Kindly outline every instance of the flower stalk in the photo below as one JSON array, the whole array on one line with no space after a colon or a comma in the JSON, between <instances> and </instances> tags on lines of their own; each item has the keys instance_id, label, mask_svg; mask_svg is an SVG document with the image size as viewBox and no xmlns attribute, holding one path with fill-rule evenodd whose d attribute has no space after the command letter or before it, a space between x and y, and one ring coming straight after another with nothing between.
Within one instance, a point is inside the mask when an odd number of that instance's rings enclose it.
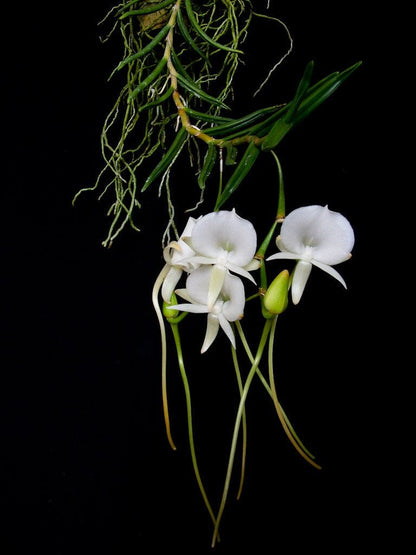
<instances>
[{"instance_id":1,"label":"flower stalk","mask_svg":"<svg viewBox=\"0 0 416 555\"><path fill-rule=\"evenodd\" d=\"M214 547L218 539L219 528L227 500L234 462L238 438L241 422L243 415L246 401L252 381L257 372L272 325L272 320L266 320L264 326L257 352L250 370L243 387L235 421L226 475L221 501L217 515L211 546Z\"/></svg>"},{"instance_id":2,"label":"flower stalk","mask_svg":"<svg viewBox=\"0 0 416 555\"><path fill-rule=\"evenodd\" d=\"M320 471L323 468L313 460L315 458L304 446L294 431L280 405L277 395L273 367L274 369L274 355L273 357L275 335L277 320L276 316L272 321L272 325L270 330L268 354L269 382L270 384L271 394L276 410L278 416L282 426L289 440L298 453L312 466Z\"/></svg>"},{"instance_id":3,"label":"flower stalk","mask_svg":"<svg viewBox=\"0 0 416 555\"><path fill-rule=\"evenodd\" d=\"M247 424L246 411L244 406L242 417L242 444L241 463L241 467L240 482L236 498L239 499L242 493L244 483L245 475L246 462L247 444ZM235 370L240 396L241 397L243 393L243 384L240 370L238 361L237 352L235 348L231 345L232 358Z\"/></svg>"},{"instance_id":4,"label":"flower stalk","mask_svg":"<svg viewBox=\"0 0 416 555\"><path fill-rule=\"evenodd\" d=\"M175 344L180 372L184 388L186 403L188 430L188 437L194 473L206 508L215 526L215 516L210 503L204 486L201 477L198 464L195 446L193 430L192 411L191 395L188 378L185 369L180 336L179 331L178 324L171 324L171 328Z\"/></svg>"}]
</instances>

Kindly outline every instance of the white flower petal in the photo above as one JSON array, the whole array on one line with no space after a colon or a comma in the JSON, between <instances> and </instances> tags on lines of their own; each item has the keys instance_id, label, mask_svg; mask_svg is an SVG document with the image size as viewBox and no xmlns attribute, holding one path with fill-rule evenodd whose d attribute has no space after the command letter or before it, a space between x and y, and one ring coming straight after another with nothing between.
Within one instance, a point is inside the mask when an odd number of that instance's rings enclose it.
<instances>
[{"instance_id":1,"label":"white flower petal","mask_svg":"<svg viewBox=\"0 0 416 555\"><path fill-rule=\"evenodd\" d=\"M222 313L228 321L235 321L241 318L243 314L245 303L245 292L243 283L238 277L228 274L225 279L223 288L221 294L224 300L222 308Z\"/></svg>"},{"instance_id":2,"label":"white flower petal","mask_svg":"<svg viewBox=\"0 0 416 555\"><path fill-rule=\"evenodd\" d=\"M261 265L261 261L258 259L256 258L254 258L243 268L247 271L253 271L258 269Z\"/></svg>"},{"instance_id":3,"label":"white flower petal","mask_svg":"<svg viewBox=\"0 0 416 555\"><path fill-rule=\"evenodd\" d=\"M175 250L180 250L180 248L177 241L171 241L163 250L163 256L165 260L168 264L171 264L172 255L172 251Z\"/></svg>"},{"instance_id":4,"label":"white flower petal","mask_svg":"<svg viewBox=\"0 0 416 555\"><path fill-rule=\"evenodd\" d=\"M224 315L220 313L218 316L219 323L221 327L225 333L235 349L236 348L235 337L231 326L229 322Z\"/></svg>"},{"instance_id":5,"label":"white flower petal","mask_svg":"<svg viewBox=\"0 0 416 555\"><path fill-rule=\"evenodd\" d=\"M284 252L276 253L270 256L265 260L268 261L276 259L295 259L295 260L299 259L299 255L298 255L294 253L286 252L287 251Z\"/></svg>"},{"instance_id":6,"label":"white flower petal","mask_svg":"<svg viewBox=\"0 0 416 555\"><path fill-rule=\"evenodd\" d=\"M217 279L223 279L222 286L217 296L223 300L222 310L229 321L234 321L241 317L244 309L245 301L245 295L244 286L240 278L229 273L226 269L224 274L221 269L210 266L202 266L189 275L186 282L186 291L187 299L192 299L192 302L199 304L206 305L210 311L215 309L215 301L211 307L208 303L209 291L211 284L211 278L214 271L214 279L217 271L218 271Z\"/></svg>"},{"instance_id":7,"label":"white flower petal","mask_svg":"<svg viewBox=\"0 0 416 555\"><path fill-rule=\"evenodd\" d=\"M294 305L298 304L303 293L306 284L312 269L312 265L311 263L300 260L296 265L293 275L292 285L291 283L292 301Z\"/></svg>"},{"instance_id":8,"label":"white flower petal","mask_svg":"<svg viewBox=\"0 0 416 555\"><path fill-rule=\"evenodd\" d=\"M193 228L195 224L201 217L197 218L199 219L192 218L194 217L189 217L185 227L181 235L181 238L186 238L191 236Z\"/></svg>"},{"instance_id":9,"label":"white flower petal","mask_svg":"<svg viewBox=\"0 0 416 555\"><path fill-rule=\"evenodd\" d=\"M342 277L337 270L336 270L331 266L320 262L315 260L311 260L312 264L316 266L330 275L336 279L346 288L347 288L346 282L345 281Z\"/></svg>"},{"instance_id":10,"label":"white flower petal","mask_svg":"<svg viewBox=\"0 0 416 555\"><path fill-rule=\"evenodd\" d=\"M311 263L329 274L346 287L343 277L331 266L349 259L354 243L354 232L348 220L340 213L329 210L327 206L312 205L296 209L287 216L282 225L280 234L276 240L276 244L281 251L267 258L267 260L282 259L297 259L298 263L295 268L292 283L292 299L295 305L299 302L311 270Z\"/></svg>"},{"instance_id":11,"label":"white flower petal","mask_svg":"<svg viewBox=\"0 0 416 555\"><path fill-rule=\"evenodd\" d=\"M310 230L319 214L319 212L322 207L318 206L306 206L294 210L287 215L284 220L281 227L280 234L276 240L279 249L300 255L301 256L310 238Z\"/></svg>"},{"instance_id":12,"label":"white flower petal","mask_svg":"<svg viewBox=\"0 0 416 555\"><path fill-rule=\"evenodd\" d=\"M237 266L233 264L229 263L230 264L227 264L228 269L237 274L247 278L255 284L256 284L256 282L252 275L244 268Z\"/></svg>"},{"instance_id":13,"label":"white flower petal","mask_svg":"<svg viewBox=\"0 0 416 555\"><path fill-rule=\"evenodd\" d=\"M298 254L301 259L305 251L311 252L313 258L327 264L336 264L347 260L354 244L354 232L348 220L340 213L329 210L327 206L313 205L299 208L291 212L285 219L282 225L278 246L283 250Z\"/></svg>"},{"instance_id":14,"label":"white flower petal","mask_svg":"<svg viewBox=\"0 0 416 555\"><path fill-rule=\"evenodd\" d=\"M215 259L226 257L230 263L243 267L251 261L256 251L257 236L253 225L248 221L238 216L234 211L221 211L209 213L196 222L192 232L192 248L200 255Z\"/></svg>"},{"instance_id":15,"label":"white flower petal","mask_svg":"<svg viewBox=\"0 0 416 555\"><path fill-rule=\"evenodd\" d=\"M171 266L163 282L161 292L162 297L165 302L169 303L175 288L182 274L182 270L179 268Z\"/></svg>"},{"instance_id":16,"label":"white flower petal","mask_svg":"<svg viewBox=\"0 0 416 555\"><path fill-rule=\"evenodd\" d=\"M211 310L217 299L223 286L225 278L227 273L227 269L223 266L218 265L214 265L211 270L207 300L208 309Z\"/></svg>"},{"instance_id":17,"label":"white flower petal","mask_svg":"<svg viewBox=\"0 0 416 555\"><path fill-rule=\"evenodd\" d=\"M176 243L176 248L173 249L171 253L171 258L170 263L173 265L187 264L189 259L191 259L195 254L194 250L181 239Z\"/></svg>"},{"instance_id":18,"label":"white flower petal","mask_svg":"<svg viewBox=\"0 0 416 555\"><path fill-rule=\"evenodd\" d=\"M169 308L171 310L178 310L193 313L207 313L208 311L207 306L205 305L188 303L184 303L182 304L170 305Z\"/></svg>"},{"instance_id":19,"label":"white flower petal","mask_svg":"<svg viewBox=\"0 0 416 555\"><path fill-rule=\"evenodd\" d=\"M188 259L194 264L197 265L210 265L215 264L217 259L205 256L201 256L197 254Z\"/></svg>"},{"instance_id":20,"label":"white flower petal","mask_svg":"<svg viewBox=\"0 0 416 555\"><path fill-rule=\"evenodd\" d=\"M211 276L212 266L201 266L190 274L189 275L186 281L186 286L188 293L196 303L208 305L208 294Z\"/></svg>"},{"instance_id":21,"label":"white flower petal","mask_svg":"<svg viewBox=\"0 0 416 555\"><path fill-rule=\"evenodd\" d=\"M218 333L219 327L219 321L216 315L208 314L207 321L207 325L206 332L203 344L201 349L201 353L204 353L211 345L215 339Z\"/></svg>"},{"instance_id":22,"label":"white flower petal","mask_svg":"<svg viewBox=\"0 0 416 555\"><path fill-rule=\"evenodd\" d=\"M190 296L186 288L182 288L180 289L176 289L175 292L176 295L191 303L193 302L193 300Z\"/></svg>"},{"instance_id":23,"label":"white flower petal","mask_svg":"<svg viewBox=\"0 0 416 555\"><path fill-rule=\"evenodd\" d=\"M189 244L190 236L196 220L193 218L189 218L183 233L178 241L171 241L163 250L163 254L165 261L171 265L179 266L183 269L190 271L195 268L191 265L188 269L189 264L188 260L196 254Z\"/></svg>"},{"instance_id":24,"label":"white flower petal","mask_svg":"<svg viewBox=\"0 0 416 555\"><path fill-rule=\"evenodd\" d=\"M277 247L282 251L286 249L282 243L281 239L281 235L278 235L276 238L275 242Z\"/></svg>"}]
</instances>

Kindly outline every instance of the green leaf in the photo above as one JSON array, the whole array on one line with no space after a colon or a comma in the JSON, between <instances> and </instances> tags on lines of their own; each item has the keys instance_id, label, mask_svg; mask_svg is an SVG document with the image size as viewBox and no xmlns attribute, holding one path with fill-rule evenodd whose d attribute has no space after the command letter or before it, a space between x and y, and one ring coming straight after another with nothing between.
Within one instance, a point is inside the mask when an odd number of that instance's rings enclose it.
<instances>
[{"instance_id":1,"label":"green leaf","mask_svg":"<svg viewBox=\"0 0 416 555\"><path fill-rule=\"evenodd\" d=\"M261 150L256 146L254 142L250 142L247 147L245 152L237 167L229 179L223 191L218 198L214 210L217 211L229 198L235 191L247 175L254 164Z\"/></svg>"},{"instance_id":2,"label":"green leaf","mask_svg":"<svg viewBox=\"0 0 416 555\"><path fill-rule=\"evenodd\" d=\"M255 111L237 119L232 120L220 125L206 129L203 129L203 131L217 138L224 137L228 139L247 134L253 134L252 131L255 128L252 126L273 113L273 118L276 114L280 114L282 110L282 106L270 106Z\"/></svg>"},{"instance_id":3,"label":"green leaf","mask_svg":"<svg viewBox=\"0 0 416 555\"><path fill-rule=\"evenodd\" d=\"M285 121L285 117L277 121L267 135L261 146L262 150L266 151L275 148L280 142L292 127L293 123Z\"/></svg>"},{"instance_id":4,"label":"green leaf","mask_svg":"<svg viewBox=\"0 0 416 555\"><path fill-rule=\"evenodd\" d=\"M179 29L186 41L194 50L200 57L206 61L208 65L211 65L207 57L201 50L191 36L187 28L182 15L182 12L179 10L177 14L177 20Z\"/></svg>"},{"instance_id":5,"label":"green leaf","mask_svg":"<svg viewBox=\"0 0 416 555\"><path fill-rule=\"evenodd\" d=\"M325 78L309 89L308 94L306 95L298 108L294 117L294 122L297 123L303 119L313 111L338 89L338 87L361 65L362 61L360 61L341 72L336 72Z\"/></svg>"},{"instance_id":6,"label":"green leaf","mask_svg":"<svg viewBox=\"0 0 416 555\"><path fill-rule=\"evenodd\" d=\"M161 104L167 100L169 99L173 92L173 87L169 87L166 92L162 95L158 96L155 100L148 103L144 105L139 107L138 110L139 113L146 110L150 109Z\"/></svg>"},{"instance_id":7,"label":"green leaf","mask_svg":"<svg viewBox=\"0 0 416 555\"><path fill-rule=\"evenodd\" d=\"M291 103L290 102L290 107L285 118L286 121L291 121L293 116L305 95L309 87L312 74L314 66L314 62L310 61L307 65L305 69L304 73L298 86L294 97Z\"/></svg>"},{"instance_id":8,"label":"green leaf","mask_svg":"<svg viewBox=\"0 0 416 555\"><path fill-rule=\"evenodd\" d=\"M195 31L208 43L216 48L229 52L242 54L243 51L228 47L219 43L213 39L208 35L203 30L199 25L195 17L190 0L185 0L185 5L187 14L190 22Z\"/></svg>"},{"instance_id":9,"label":"green leaf","mask_svg":"<svg viewBox=\"0 0 416 555\"><path fill-rule=\"evenodd\" d=\"M226 155L225 164L228 165L235 165L238 152L236 147L229 143L227 143L226 146Z\"/></svg>"},{"instance_id":10,"label":"green leaf","mask_svg":"<svg viewBox=\"0 0 416 555\"><path fill-rule=\"evenodd\" d=\"M187 114L193 118L206 122L215 124L219 124L228 123L234 121L232 118L212 114L198 111L187 107L183 108ZM208 130L204 130L204 132L210 131L210 127Z\"/></svg>"},{"instance_id":11,"label":"green leaf","mask_svg":"<svg viewBox=\"0 0 416 555\"><path fill-rule=\"evenodd\" d=\"M136 10L131 10L122 14L119 19L124 19L132 15L143 15L153 13L162 9L174 3L175 0L165 0L159 3L151 3L147 6ZM121 8L118 12L119 13L126 9L128 7L136 3L137 0L133 0Z\"/></svg>"},{"instance_id":12,"label":"green leaf","mask_svg":"<svg viewBox=\"0 0 416 555\"><path fill-rule=\"evenodd\" d=\"M207 151L205 155L203 164L202 168L198 177L198 184L201 189L205 189L206 180L210 175L215 165L217 159L218 153L217 148L212 142L208 146Z\"/></svg>"},{"instance_id":13,"label":"green leaf","mask_svg":"<svg viewBox=\"0 0 416 555\"><path fill-rule=\"evenodd\" d=\"M143 192L159 177L165 172L174 161L179 154L185 142L187 137L187 133L185 128L181 127L176 136L174 140L168 150L164 155L159 163L153 170L146 180L141 190Z\"/></svg>"},{"instance_id":14,"label":"green leaf","mask_svg":"<svg viewBox=\"0 0 416 555\"><path fill-rule=\"evenodd\" d=\"M309 85L313 65L311 61L307 67L293 99L287 106L287 111L273 126L267 134L262 144L262 150L269 150L277 146L290 129L305 118L329 97L361 64L361 61L341 72L335 72L326 77L311 87Z\"/></svg>"},{"instance_id":15,"label":"green leaf","mask_svg":"<svg viewBox=\"0 0 416 555\"><path fill-rule=\"evenodd\" d=\"M128 102L130 102L143 90L152 84L163 70L167 63L167 58L163 57L152 72L142 81L139 84L128 96Z\"/></svg>"},{"instance_id":16,"label":"green leaf","mask_svg":"<svg viewBox=\"0 0 416 555\"><path fill-rule=\"evenodd\" d=\"M129 56L120 62L115 71L122 69L126 65L131 62L139 58L144 56L152 50L153 50L156 45L161 42L168 33L171 27L169 23L164 26L154 38L143 48L137 52Z\"/></svg>"},{"instance_id":17,"label":"green leaf","mask_svg":"<svg viewBox=\"0 0 416 555\"><path fill-rule=\"evenodd\" d=\"M182 74L178 73L177 78L178 82L189 92L196 96L200 99L205 101L211 104L225 109L229 109L229 107L220 101L216 98L211 96L198 87L195 83L185 78Z\"/></svg>"},{"instance_id":18,"label":"green leaf","mask_svg":"<svg viewBox=\"0 0 416 555\"><path fill-rule=\"evenodd\" d=\"M291 128L293 124L293 120L297 109L308 90L314 65L313 61L310 61L307 65L303 75L295 93L293 100L290 103L287 111L284 116L275 123L266 137L262 145L262 150L269 150L275 148L280 142Z\"/></svg>"}]
</instances>

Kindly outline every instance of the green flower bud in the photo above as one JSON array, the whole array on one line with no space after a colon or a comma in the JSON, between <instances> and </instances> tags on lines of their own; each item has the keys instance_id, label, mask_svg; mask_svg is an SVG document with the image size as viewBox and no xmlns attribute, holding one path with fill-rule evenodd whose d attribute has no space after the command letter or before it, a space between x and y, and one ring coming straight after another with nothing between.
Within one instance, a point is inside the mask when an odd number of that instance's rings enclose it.
<instances>
[{"instance_id":1,"label":"green flower bud","mask_svg":"<svg viewBox=\"0 0 416 555\"><path fill-rule=\"evenodd\" d=\"M288 292L290 281L290 276L288 270L284 270L277 275L277 276L269 286L264 296L263 301L265 309L273 315L281 314L287 308L288 302Z\"/></svg>"},{"instance_id":2,"label":"green flower bud","mask_svg":"<svg viewBox=\"0 0 416 555\"><path fill-rule=\"evenodd\" d=\"M181 314L179 310L170 308L169 309L170 305L174 305L177 304L177 299L175 293L172 293L171 300L170 298L170 303L164 302L166 301L163 302L162 311L164 316L170 321L174 320Z\"/></svg>"},{"instance_id":3,"label":"green flower bud","mask_svg":"<svg viewBox=\"0 0 416 555\"><path fill-rule=\"evenodd\" d=\"M177 304L177 299L175 293L172 294L169 304L165 300L162 306L162 312L165 317L170 324L177 324L189 313L180 311L169 307Z\"/></svg>"}]
</instances>

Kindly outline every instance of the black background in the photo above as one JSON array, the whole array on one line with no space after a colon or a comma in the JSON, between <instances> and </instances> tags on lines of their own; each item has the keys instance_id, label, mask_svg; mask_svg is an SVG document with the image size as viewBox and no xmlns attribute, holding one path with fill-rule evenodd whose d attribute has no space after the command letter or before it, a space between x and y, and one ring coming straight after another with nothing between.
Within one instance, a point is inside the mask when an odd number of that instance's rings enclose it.
<instances>
[{"instance_id":1,"label":"black background","mask_svg":"<svg viewBox=\"0 0 416 555\"><path fill-rule=\"evenodd\" d=\"M161 409L159 331L150 303L151 286L162 264L160 244L166 208L153 190L144 200L140 235L127 229L107 251L101 245L107 230L106 206L92 195L81 198L73 209L70 201L78 188L92 184L101 166L99 136L103 120L114 100L117 86L106 81L121 52L117 39L101 45L97 24L113 3L75 1L65 5L22 3L7 9L4 25L10 28L2 52L2 171L2 311L4 344L0 410L2 502L7 517L1 520L0 541L8 554L23 554L36 549L50 554L101 553L116 554L151 553L176 548L182 553L210 553L211 527L193 477L187 443L183 389L173 361L170 368L172 424L178 451L173 453L166 442ZM231 494L222 524L222 541L214 551L231 554L242 548L278 553L284 545L290 554L305 548L336 554L341 547L356 549L390 541L390 518L388 466L378 444L380 426L387 446L393 434L378 404L377 383L383 380L376 362L373 331L376 320L377 284L371 285L372 265L369 254L377 234L379 184L373 175L377 156L370 146L376 140L373 41L377 22L361 13L358 3L294 6L288 3L271 8L289 27L294 40L294 52L274 74L266 90L253 101L253 91L286 45L284 33L274 30L268 35L259 24L247 42L247 65L238 76L235 111L257 102L259 107L290 98L308 60L315 59L317 79L362 60L364 65L322 107L286 138L279 152L285 176L288 210L304 204L326 204L348 217L357 233L353 259L339 268L348 283L348 291L315 268L300 305L284 314L278 332L278 383L283 403L297 429L323 466L322 472L311 468L290 448L262 387L254 386L248 400L249 448L246 487L238 504ZM189 335L189 374L194 398L196 435L202 474L214 499L219 499L237 399L233 373L222 361L229 353L223 336L202 359L198 353L204 330L196 318L183 324ZM236 210L265 232L274 209L265 181L276 174L269 161L245 182ZM189 207L188 199L177 193L177 201Z\"/></svg>"}]
</instances>

